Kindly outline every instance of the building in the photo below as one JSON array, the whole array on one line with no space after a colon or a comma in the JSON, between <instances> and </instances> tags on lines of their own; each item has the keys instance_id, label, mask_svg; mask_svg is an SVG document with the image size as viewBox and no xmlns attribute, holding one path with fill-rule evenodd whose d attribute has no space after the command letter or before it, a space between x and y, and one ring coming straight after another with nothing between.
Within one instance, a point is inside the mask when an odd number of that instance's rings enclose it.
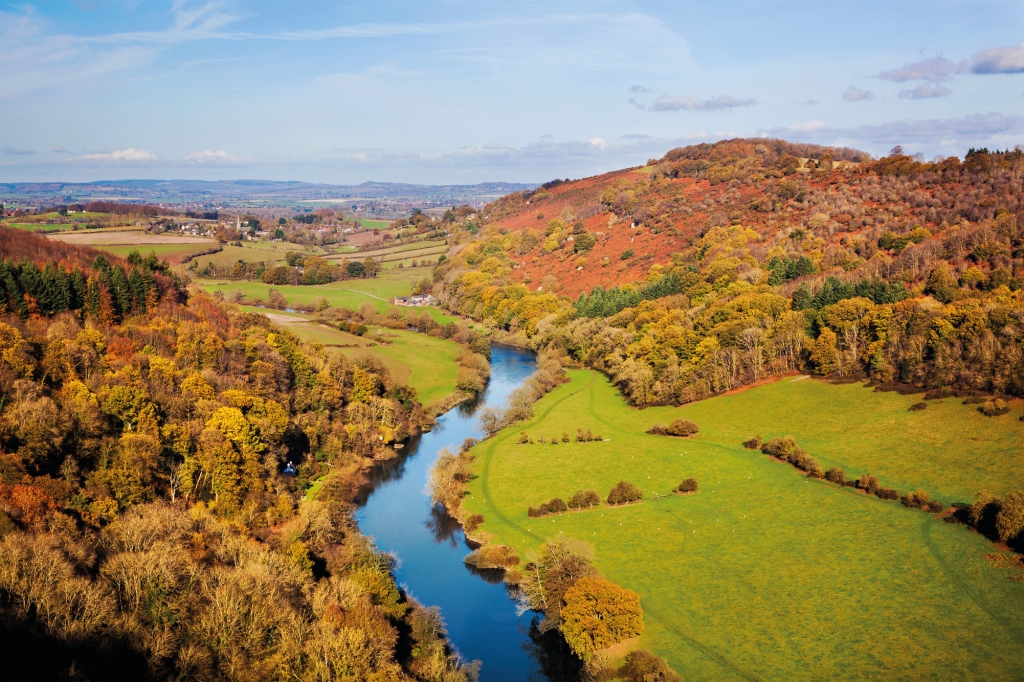
<instances>
[{"instance_id":1,"label":"building","mask_svg":"<svg viewBox=\"0 0 1024 682\"><path fill-rule=\"evenodd\" d=\"M395 297L394 301L394 305L414 307L434 305L438 300L430 294L425 295L415 295L407 297Z\"/></svg>"}]
</instances>

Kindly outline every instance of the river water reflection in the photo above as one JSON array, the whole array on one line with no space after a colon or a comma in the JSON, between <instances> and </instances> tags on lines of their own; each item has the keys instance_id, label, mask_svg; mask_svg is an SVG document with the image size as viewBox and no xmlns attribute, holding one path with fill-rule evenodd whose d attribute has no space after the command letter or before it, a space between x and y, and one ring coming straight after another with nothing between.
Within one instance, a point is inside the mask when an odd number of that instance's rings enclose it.
<instances>
[{"instance_id":1,"label":"river water reflection","mask_svg":"<svg viewBox=\"0 0 1024 682\"><path fill-rule=\"evenodd\" d=\"M507 396L535 370L535 357L527 351L496 345L492 347L491 378L483 395L475 403L462 405L438 418L437 428L407 443L404 456L380 466L356 516L362 532L375 538L380 550L394 551L402 562L396 572L397 583L424 605L439 606L448 628L450 640L467 661L481 660L480 682L521 682L525 680L561 682L575 678L576 666L557 637L540 635L532 625L532 615L517 616L515 606L502 583L500 571L478 571L463 564L463 557L470 552L459 524L442 511L431 507L427 490L428 472L439 451L446 447L455 452L466 438L482 438L476 413L485 406L502 406Z\"/></svg>"}]
</instances>

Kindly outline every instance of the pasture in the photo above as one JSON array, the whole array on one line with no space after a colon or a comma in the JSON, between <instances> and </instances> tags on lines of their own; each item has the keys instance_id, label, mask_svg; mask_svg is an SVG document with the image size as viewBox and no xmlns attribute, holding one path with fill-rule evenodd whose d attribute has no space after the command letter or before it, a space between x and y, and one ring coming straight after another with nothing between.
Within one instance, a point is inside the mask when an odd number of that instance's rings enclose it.
<instances>
[{"instance_id":1,"label":"pasture","mask_svg":"<svg viewBox=\"0 0 1024 682\"><path fill-rule=\"evenodd\" d=\"M740 441L758 431L765 437L790 434L825 466L844 465L848 477L869 471L902 492L922 486L941 499L960 496L982 481L995 491L1024 486L1010 446L1020 435L1019 408L1004 421L976 422L971 407L949 399L915 414L905 410L921 397L874 393L869 389L787 378L777 383L676 408L634 409L625 404L606 378L592 371L571 371L571 380L537 402L534 419L502 431L474 447L476 474L464 504L467 512L484 514L483 531L516 548L521 555L560 532L595 544L597 566L607 577L641 595L647 628L637 644L665 657L685 680L1018 680L1024 676L1024 583L1009 580L1017 569L999 568L983 555L995 550L983 537L922 512L804 476L800 471L742 447ZM642 487L646 498L640 503L529 519L526 508L591 487L603 497L622 478ZM650 425L680 417L692 419L701 426L700 434L685 440L645 434ZM541 444L537 440L577 430L589 428L610 442ZM700 481L696 495L669 494L673 487L689 476ZM534 445L515 445L521 430L536 440Z\"/></svg>"},{"instance_id":2,"label":"pasture","mask_svg":"<svg viewBox=\"0 0 1024 682\"><path fill-rule=\"evenodd\" d=\"M226 298L230 298L235 290L240 290L247 299L259 298L264 301L268 299L270 289L278 289L290 304L310 306L320 297L326 298L330 305L337 308L344 307L357 310L366 303L373 305L379 313L386 313L395 307L389 301L392 297L409 295L412 291L412 283L425 277L432 278L432 268L420 268L388 269L380 271L376 278L347 280L321 285L296 286L270 285L259 282L196 279L195 283L208 292L221 291ZM419 316L426 310L437 322L446 323L456 319L433 307L399 310L413 310Z\"/></svg>"},{"instance_id":3,"label":"pasture","mask_svg":"<svg viewBox=\"0 0 1024 682\"><path fill-rule=\"evenodd\" d=\"M143 257L154 251L161 260L165 259L172 264L178 264L184 257L212 247L216 244L215 240L198 237L165 234L153 235L140 230L91 230L87 231L66 232L49 238L72 244L91 247L124 258L132 251L138 251Z\"/></svg>"}]
</instances>

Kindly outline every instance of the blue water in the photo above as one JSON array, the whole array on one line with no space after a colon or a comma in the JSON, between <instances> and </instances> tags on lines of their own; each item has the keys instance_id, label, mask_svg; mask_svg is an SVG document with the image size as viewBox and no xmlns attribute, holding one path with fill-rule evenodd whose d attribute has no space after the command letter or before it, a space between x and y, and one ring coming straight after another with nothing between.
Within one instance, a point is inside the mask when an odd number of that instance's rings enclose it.
<instances>
[{"instance_id":1,"label":"blue water","mask_svg":"<svg viewBox=\"0 0 1024 682\"><path fill-rule=\"evenodd\" d=\"M443 447L457 452L464 439L483 437L476 414L484 406L502 406L508 394L536 369L533 354L518 349L492 346L491 379L484 394L472 405L462 405L439 418L437 428L406 444L406 454L398 460L386 463L377 471L366 502L356 516L362 532L375 538L379 549L396 553L401 563L395 572L398 585L426 606L439 606L448 628L450 641L466 661L481 660L480 682L514 682L570 679L573 665L564 659L564 652L555 637L538 638L535 628L531 636L531 615L516 616L515 606L502 583L500 571L474 571L462 562L469 551L461 527L441 510L431 507L427 490L428 471Z\"/></svg>"}]
</instances>

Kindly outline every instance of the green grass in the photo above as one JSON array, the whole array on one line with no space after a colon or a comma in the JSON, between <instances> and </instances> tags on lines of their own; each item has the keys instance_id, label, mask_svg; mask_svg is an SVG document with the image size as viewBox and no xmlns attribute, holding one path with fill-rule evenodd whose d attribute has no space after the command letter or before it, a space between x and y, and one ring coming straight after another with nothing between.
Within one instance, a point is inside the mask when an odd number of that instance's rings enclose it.
<instances>
[{"instance_id":1,"label":"green grass","mask_svg":"<svg viewBox=\"0 0 1024 682\"><path fill-rule=\"evenodd\" d=\"M241 289L245 297L250 299L258 297L266 301L272 288L280 291L289 303L301 305L310 305L319 297L324 296L333 307L345 307L356 310L366 303L370 303L381 313L386 313L396 307L389 303L389 299L396 296L405 296L411 294L413 281L432 276L432 268L383 269L376 278L348 280L315 286L277 286L255 282L196 279L195 283L210 293L221 290L226 298L230 298L235 289ZM404 307L399 310L413 310L419 315L425 310L438 322L445 323L456 320L435 307L410 309Z\"/></svg>"},{"instance_id":2,"label":"green grass","mask_svg":"<svg viewBox=\"0 0 1024 682\"><path fill-rule=\"evenodd\" d=\"M400 377L416 390L421 403L427 405L454 392L457 374L457 367L454 358L459 346L453 342L410 331L371 327L365 338L371 340L379 338L378 331L383 331L383 337L394 346L377 346L365 349L345 349L346 354L369 353L385 359L385 363L396 377Z\"/></svg>"},{"instance_id":3,"label":"green grass","mask_svg":"<svg viewBox=\"0 0 1024 682\"><path fill-rule=\"evenodd\" d=\"M144 257L153 252L161 259L179 259L185 256L210 248L210 244L195 243L189 244L149 244L144 243L135 245L125 244L82 244L123 258L128 256L133 251L137 251Z\"/></svg>"},{"instance_id":4,"label":"green grass","mask_svg":"<svg viewBox=\"0 0 1024 682\"><path fill-rule=\"evenodd\" d=\"M664 656L685 680L1018 680L1024 676L1024 584L1009 581L1010 569L997 569L982 556L993 549L982 537L921 512L806 477L738 443L758 429L765 435L792 433L819 460L853 457L863 449L853 441L820 453L828 438L862 438L865 445L883 441L865 433L867 423L885 429L891 459L913 460L958 441L958 432L977 427L968 407L957 411L949 400L933 413L904 413L911 400L851 386L830 386L808 380L771 385L678 408L634 409L627 406L606 379L591 371L572 371L572 381L539 400L533 420L502 432L475 447L477 478L471 483L466 510L485 515L483 529L522 553L559 532L594 543L598 568L609 578L641 595L647 627L639 643ZM527 507L591 487L604 496L619 479L631 480L645 490L641 504L529 519ZM515 446L519 431L547 438L589 427L611 442ZM685 440L645 435L650 424L680 416L692 418L702 426L698 436ZM691 475L700 482L700 493L656 498ZM992 446L979 440L971 451L956 450L966 463ZM915 474L915 466L892 462L890 476ZM930 425L906 426L904 414L934 420ZM956 490L961 483L932 478L944 491ZM941 433L921 443L921 434L942 425ZM871 464L888 460L877 454Z\"/></svg>"},{"instance_id":5,"label":"green grass","mask_svg":"<svg viewBox=\"0 0 1024 682\"><path fill-rule=\"evenodd\" d=\"M357 220L364 228L369 229L379 229L383 230L387 228L390 223L389 221L370 220L362 219Z\"/></svg>"}]
</instances>

